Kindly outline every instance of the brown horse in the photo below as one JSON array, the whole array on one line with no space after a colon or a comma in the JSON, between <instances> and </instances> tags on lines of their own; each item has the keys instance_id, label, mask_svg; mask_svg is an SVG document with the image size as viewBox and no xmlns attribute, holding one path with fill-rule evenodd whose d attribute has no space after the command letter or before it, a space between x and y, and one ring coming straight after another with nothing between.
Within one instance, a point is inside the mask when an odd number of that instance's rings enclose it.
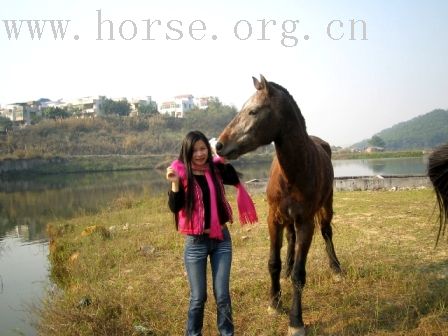
<instances>
[{"instance_id":1,"label":"brown horse","mask_svg":"<svg viewBox=\"0 0 448 336\"><path fill-rule=\"evenodd\" d=\"M267 189L267 195L269 206L268 223L270 238L270 255L268 265L271 278L270 308L279 309L281 290L280 285L281 261L280 252L283 240L283 233L285 228L288 243L286 259L286 276L291 276L293 287L293 300L290 312L289 335L306 335L302 315L302 293L306 280L306 259L312 240L316 221L319 226L324 239L331 269L337 273L341 272L340 264L336 256L332 240L332 231L331 222L333 214L333 171L330 146L325 141L307 134L305 121L295 101L285 88L273 82L268 82L262 75L260 81L253 77L256 91L244 105L242 109L226 127L219 137L216 148L219 155L229 159L234 159L261 146L275 142L276 156L273 161Z\"/></svg>"},{"instance_id":2,"label":"brown horse","mask_svg":"<svg viewBox=\"0 0 448 336\"><path fill-rule=\"evenodd\" d=\"M440 237L440 236L445 234L447 222L448 222L448 143L438 148L429 156L428 163L428 175L434 187L439 208L439 218L440 224L437 239L437 243Z\"/></svg>"}]
</instances>

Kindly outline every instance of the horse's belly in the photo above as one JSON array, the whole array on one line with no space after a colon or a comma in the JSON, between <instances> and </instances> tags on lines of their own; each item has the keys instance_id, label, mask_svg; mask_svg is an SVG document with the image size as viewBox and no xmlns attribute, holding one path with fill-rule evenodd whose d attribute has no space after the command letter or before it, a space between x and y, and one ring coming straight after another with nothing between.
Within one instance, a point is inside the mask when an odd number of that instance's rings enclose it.
<instances>
[{"instance_id":1,"label":"horse's belly","mask_svg":"<svg viewBox=\"0 0 448 336\"><path fill-rule=\"evenodd\" d=\"M295 198L288 196L276 199L275 202L269 202L269 205L273 212L275 217L276 222L281 223L285 225L292 223L301 219L304 215L304 208L302 202L298 202Z\"/></svg>"}]
</instances>

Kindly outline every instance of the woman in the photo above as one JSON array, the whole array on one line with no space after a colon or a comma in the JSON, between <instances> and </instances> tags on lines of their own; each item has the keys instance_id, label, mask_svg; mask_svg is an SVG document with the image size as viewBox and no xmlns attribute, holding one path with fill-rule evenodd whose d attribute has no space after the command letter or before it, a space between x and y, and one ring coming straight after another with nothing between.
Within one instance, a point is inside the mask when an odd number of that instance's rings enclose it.
<instances>
[{"instance_id":1,"label":"woman","mask_svg":"<svg viewBox=\"0 0 448 336\"><path fill-rule=\"evenodd\" d=\"M230 234L226 222L232 222L232 210L225 196L224 184L235 185L238 189L237 200L241 222L255 222L257 218L253 203L241 184L235 169L220 158L213 159L210 145L204 134L198 131L194 131L187 134L183 141L179 157L167 169L166 179L172 183L168 202L170 210L175 214L176 226L179 231L185 235L184 261L190 288L190 299L186 335L191 336L202 335L203 320L205 303L207 299L206 280L207 260L210 256L214 294L217 307L217 326L221 336L234 335L229 283L232 255L232 247Z\"/></svg>"}]
</instances>

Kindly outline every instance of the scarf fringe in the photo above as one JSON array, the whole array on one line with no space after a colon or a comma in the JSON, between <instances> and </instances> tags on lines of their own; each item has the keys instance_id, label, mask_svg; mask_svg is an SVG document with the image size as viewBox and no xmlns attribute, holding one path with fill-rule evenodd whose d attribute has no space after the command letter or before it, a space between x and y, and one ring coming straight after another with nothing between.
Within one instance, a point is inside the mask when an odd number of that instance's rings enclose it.
<instances>
[{"instance_id":1,"label":"scarf fringe","mask_svg":"<svg viewBox=\"0 0 448 336\"><path fill-rule=\"evenodd\" d=\"M253 224L258 222L258 218L254 204L250 196L241 182L236 186L237 190L237 201L239 216L239 220L241 225L249 224Z\"/></svg>"},{"instance_id":2,"label":"scarf fringe","mask_svg":"<svg viewBox=\"0 0 448 336\"><path fill-rule=\"evenodd\" d=\"M239 220L241 225L249 224L253 224L258 222L258 218L254 204L250 196L245 188L243 183L240 183L235 186L237 189L237 203L239 216ZM216 155L212 160L216 163L227 163L221 156Z\"/></svg>"}]
</instances>

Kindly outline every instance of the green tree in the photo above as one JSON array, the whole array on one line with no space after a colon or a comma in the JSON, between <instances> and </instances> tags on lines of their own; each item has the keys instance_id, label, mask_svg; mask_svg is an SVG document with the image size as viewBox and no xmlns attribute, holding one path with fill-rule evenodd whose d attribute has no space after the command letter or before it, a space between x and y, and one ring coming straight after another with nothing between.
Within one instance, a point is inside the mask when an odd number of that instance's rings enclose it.
<instances>
[{"instance_id":1,"label":"green tree","mask_svg":"<svg viewBox=\"0 0 448 336\"><path fill-rule=\"evenodd\" d=\"M64 119L70 117L71 114L68 112L67 108L55 107L47 107L43 109L42 113L45 118L57 120L55 119Z\"/></svg>"},{"instance_id":2,"label":"green tree","mask_svg":"<svg viewBox=\"0 0 448 336\"><path fill-rule=\"evenodd\" d=\"M103 104L102 107L102 111L103 109L105 115L109 115L109 116L113 115L122 116L129 116L131 109L131 107L129 103L126 99L118 101L115 101L111 99L105 99Z\"/></svg>"},{"instance_id":3,"label":"green tree","mask_svg":"<svg viewBox=\"0 0 448 336\"><path fill-rule=\"evenodd\" d=\"M75 106L69 105L65 108L67 108L67 112L71 115L80 116L82 115L82 108L78 106Z\"/></svg>"},{"instance_id":4,"label":"green tree","mask_svg":"<svg viewBox=\"0 0 448 336\"><path fill-rule=\"evenodd\" d=\"M9 129L12 128L13 124L13 123L9 118L2 116L0 116L0 132L4 132Z\"/></svg>"},{"instance_id":5,"label":"green tree","mask_svg":"<svg viewBox=\"0 0 448 336\"><path fill-rule=\"evenodd\" d=\"M154 115L158 113L157 106L156 104L146 103L139 103L137 107L138 113L139 115L146 116L150 116Z\"/></svg>"},{"instance_id":6,"label":"green tree","mask_svg":"<svg viewBox=\"0 0 448 336\"><path fill-rule=\"evenodd\" d=\"M384 148L386 145L385 141L380 137L376 135L374 135L368 142L369 145L372 146L376 147L380 147Z\"/></svg>"},{"instance_id":7,"label":"green tree","mask_svg":"<svg viewBox=\"0 0 448 336\"><path fill-rule=\"evenodd\" d=\"M236 107L222 104L217 97L214 97L209 100L207 109L202 109L196 108L189 111L186 114L184 125L184 131L187 131L195 129L202 130L209 137L216 137L233 118L237 113Z\"/></svg>"}]
</instances>

